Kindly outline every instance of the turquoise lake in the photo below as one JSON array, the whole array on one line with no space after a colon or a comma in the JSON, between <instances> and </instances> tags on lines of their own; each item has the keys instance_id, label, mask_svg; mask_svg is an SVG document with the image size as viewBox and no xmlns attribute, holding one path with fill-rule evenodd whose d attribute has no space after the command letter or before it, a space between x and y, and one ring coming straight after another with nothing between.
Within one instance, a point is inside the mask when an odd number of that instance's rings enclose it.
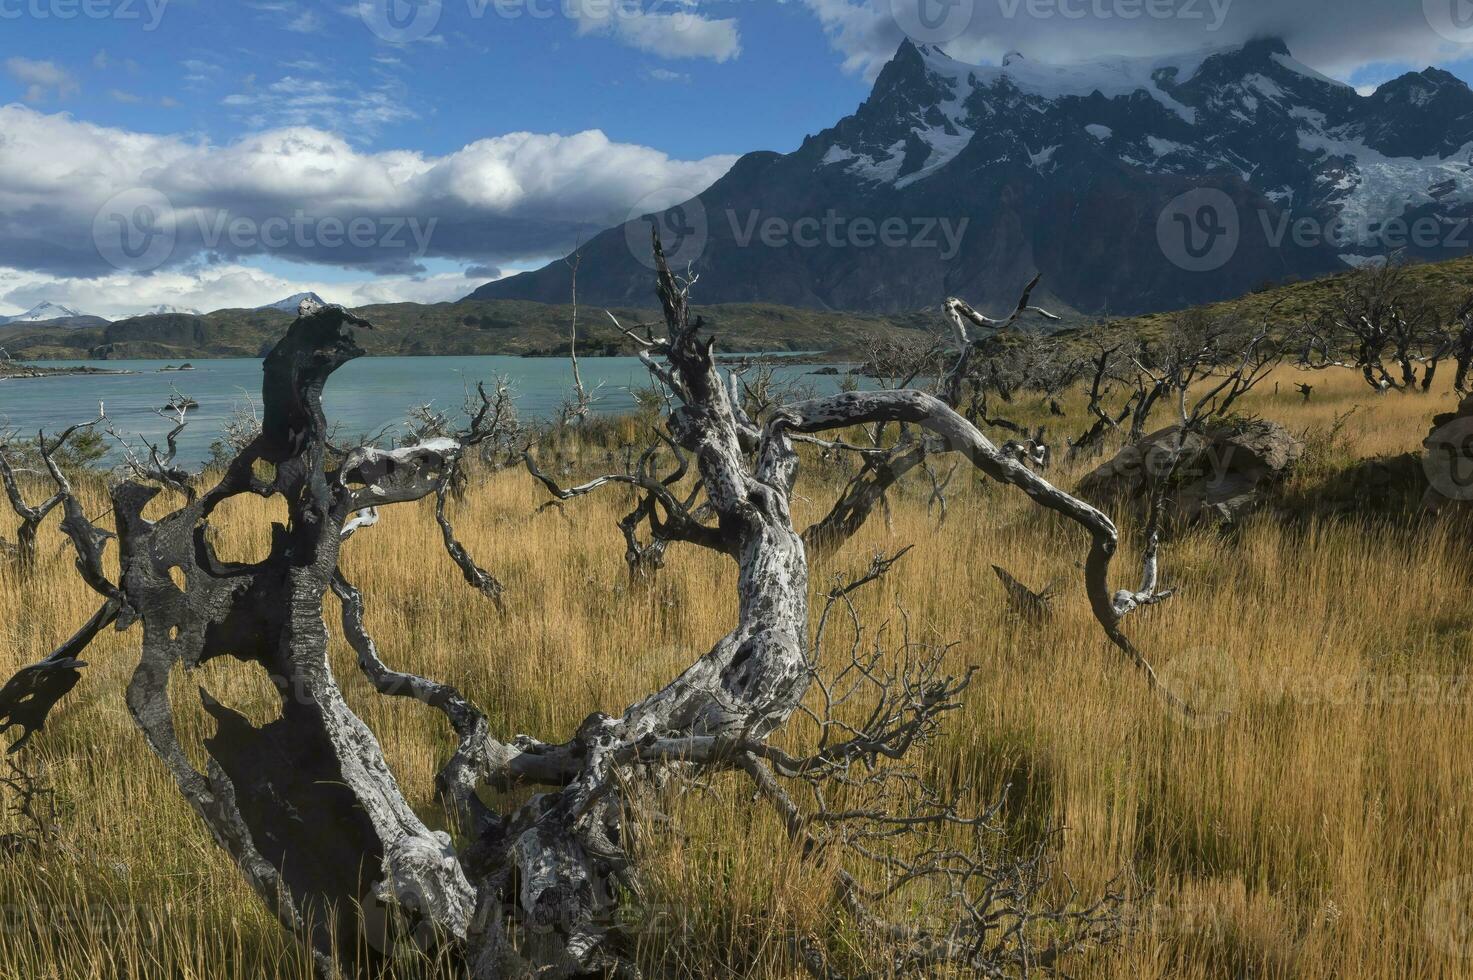
<instances>
[{"instance_id":1,"label":"turquoise lake","mask_svg":"<svg viewBox=\"0 0 1473 980\"><path fill-rule=\"evenodd\" d=\"M160 440L171 426L153 411L166 405L176 390L200 404L188 414L190 423L180 439L180 462L195 464L209 457L209 446L218 436L222 420L251 403L259 409L262 362L257 359L194 360L192 372L165 372L160 369L179 361L33 362L39 366L67 368L84 364L125 374L0 380L0 425L15 428L28 436L43 428L49 433L94 418L100 401L115 429L125 435ZM571 390L572 370L566 358L524 358L500 356L364 357L349 363L333 376L324 394L328 420L338 423L341 442L401 424L412 407L431 402L438 410L457 412L475 382L505 376L511 380L522 419L530 422L552 418ZM579 362L586 387L596 390L595 412L611 414L627 411L635 404L632 390L649 385L649 374L637 358L586 358ZM777 366L774 377L785 384L820 395L837 391L841 377L812 374L820 365Z\"/></svg>"}]
</instances>

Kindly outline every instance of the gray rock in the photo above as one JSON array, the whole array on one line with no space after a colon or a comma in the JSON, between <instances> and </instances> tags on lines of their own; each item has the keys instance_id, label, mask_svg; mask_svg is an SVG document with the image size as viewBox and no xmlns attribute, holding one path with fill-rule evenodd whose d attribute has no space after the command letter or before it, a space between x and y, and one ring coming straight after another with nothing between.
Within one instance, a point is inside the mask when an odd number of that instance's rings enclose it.
<instances>
[{"instance_id":1,"label":"gray rock","mask_svg":"<svg viewBox=\"0 0 1473 980\"><path fill-rule=\"evenodd\" d=\"M1173 477L1174 486L1169 495L1169 518L1176 523L1233 524L1268 501L1273 487L1287 476L1304 451L1304 445L1279 424L1265 420L1231 420L1212 423L1201 433L1189 432L1182 441L1180 462ZM1110 504L1125 500L1144 508L1151 482L1148 476L1166 470L1177 447L1179 426L1170 426L1147 435L1137 444L1123 448L1116 456L1082 478L1077 493L1097 503Z\"/></svg>"},{"instance_id":2,"label":"gray rock","mask_svg":"<svg viewBox=\"0 0 1473 980\"><path fill-rule=\"evenodd\" d=\"M1430 513L1457 512L1473 515L1473 394L1463 399L1456 411L1435 416L1431 431L1423 443L1425 450L1421 463L1429 484L1422 500L1422 507Z\"/></svg>"}]
</instances>

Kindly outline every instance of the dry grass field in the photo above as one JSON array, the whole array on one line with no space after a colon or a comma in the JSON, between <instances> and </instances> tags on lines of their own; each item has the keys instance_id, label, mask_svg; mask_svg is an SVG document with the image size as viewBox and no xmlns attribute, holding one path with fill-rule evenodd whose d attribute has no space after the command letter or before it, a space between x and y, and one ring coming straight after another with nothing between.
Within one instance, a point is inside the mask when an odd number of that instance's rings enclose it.
<instances>
[{"instance_id":1,"label":"dry grass field","mask_svg":"<svg viewBox=\"0 0 1473 980\"><path fill-rule=\"evenodd\" d=\"M903 487L890 513L813 570L814 594L865 568L875 551L915 546L888 577L856 594L868 641L897 645L905 621L914 639L950 644L955 669L980 668L967 700L923 762L941 778L972 786L977 803L1006 796L1000 819L1020 846L1052 831L1059 873L1087 895L1124 880L1134 895L1132 934L1068 963L1076 978L1460 978L1473 975L1473 685L1473 556L1464 535L1411 520L1406 493L1392 487L1344 500L1344 473L1360 459L1418 451L1433 414L1453 407L1452 394L1375 396L1355 374L1321 375L1306 405L1283 370L1243 406L1304 436L1309 452L1285 495L1299 511L1291 521L1259 515L1231 536L1197 530L1169 541L1163 570L1178 596L1129 620L1128 629L1167 680L1205 709L1190 719L1170 710L1107 643L1088 612L1081 583L1082 533L1036 510L1021 494L957 473L944 526L927 509L924 481ZM628 500L618 489L538 512L546 493L515 468L477 478L455 515L465 546L508 586L506 615L461 583L439 544L431 505L398 507L346 546L344 568L368 597L368 620L390 664L453 682L486 710L497 732L561 740L591 711L618 711L695 660L733 621L733 564L680 545L652 587L630 587L615 522ZM138 638L109 632L89 651L86 675L27 753L56 787L56 837L39 850L0 859L0 979L310 977L308 958L259 903L145 746L122 702ZM734 778L670 802L681 834L652 830L641 844L664 925L646 933L641 952L649 976L798 977L788 937L814 933L838 951L853 937L823 914L825 876L800 864L775 818ZM40 568L29 583L0 566L0 674L41 657L94 611L52 522L42 538ZM350 701L375 731L408 795L437 827L432 776L451 746L450 732L429 708L373 695L339 640L336 665ZM197 687L259 720L275 709L260 669L220 661L173 684L191 744L209 733ZM268 503L237 497L219 520L223 556L245 558L265 548ZM1034 628L1009 615L992 562L1033 586L1060 585L1054 621ZM801 525L827 508L837 476L816 466L800 477ZM830 664L852 639L846 625L831 630L821 656ZM1047 476L1068 488L1084 469L1061 462ZM798 720L779 739L800 747L808 733ZM1116 566L1122 579L1133 577L1133 543ZM1081 405L1070 404L1069 432L1083 428ZM92 487L89 511L102 511L100 488ZM600 468L594 452L576 470Z\"/></svg>"}]
</instances>

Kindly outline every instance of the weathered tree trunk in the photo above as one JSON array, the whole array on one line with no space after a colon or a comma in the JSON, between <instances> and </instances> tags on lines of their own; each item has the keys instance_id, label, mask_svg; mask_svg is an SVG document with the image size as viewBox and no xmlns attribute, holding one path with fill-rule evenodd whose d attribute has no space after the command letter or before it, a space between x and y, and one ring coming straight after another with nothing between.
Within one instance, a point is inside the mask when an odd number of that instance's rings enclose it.
<instances>
[{"instance_id":1,"label":"weathered tree trunk","mask_svg":"<svg viewBox=\"0 0 1473 980\"><path fill-rule=\"evenodd\" d=\"M351 331L367 325L334 307L297 321L265 362L263 430L254 443L233 462L219 486L154 524L141 514L158 489L126 483L113 493L123 564L121 589L143 630L143 657L128 690L128 704L146 737L217 840L238 862L249 881L291 929L306 930L325 970L335 947L374 955L356 908L387 900L432 920L452 936L464 937L474 898L446 835L429 831L406 803L371 731L347 708L329 666L321 603L337 568L339 542L346 519L373 495L348 487L356 472L328 474L321 392L330 373L360 353ZM191 670L223 654L263 668L280 694L281 717L259 728L201 692L219 729L205 745L214 761L206 774L193 769L176 737L166 681L176 665ZM275 527L270 555L254 566L221 562L208 542L210 516L223 501L243 493L283 496L290 522ZM252 469L261 464L275 473L263 482ZM170 571L183 575L183 591L174 584Z\"/></svg>"}]
</instances>

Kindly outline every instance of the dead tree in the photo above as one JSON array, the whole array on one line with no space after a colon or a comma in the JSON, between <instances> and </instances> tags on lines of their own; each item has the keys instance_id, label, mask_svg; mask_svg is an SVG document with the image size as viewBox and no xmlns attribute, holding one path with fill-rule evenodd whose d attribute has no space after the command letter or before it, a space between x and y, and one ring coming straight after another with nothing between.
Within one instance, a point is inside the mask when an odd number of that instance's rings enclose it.
<instances>
[{"instance_id":1,"label":"dead tree","mask_svg":"<svg viewBox=\"0 0 1473 980\"><path fill-rule=\"evenodd\" d=\"M138 480L170 489L191 500L195 494L191 474L176 463L178 450L177 439L188 425L188 412L198 404L176 391L165 408L153 410L155 414L171 424L163 448L143 437L138 438L142 447L135 447L128 438L108 423L107 432L121 447L123 454L122 467Z\"/></svg>"},{"instance_id":2,"label":"dead tree","mask_svg":"<svg viewBox=\"0 0 1473 980\"><path fill-rule=\"evenodd\" d=\"M1271 311L1255 329L1235 320L1192 315L1179 318L1165 343L1157 347L1146 345L1134 358L1141 390L1149 389L1151 404L1162 398L1172 401L1178 423L1187 429L1199 428L1207 419L1228 417L1239 401L1259 384L1282 362L1289 341L1273 338L1270 326ZM1144 431L1144 417L1137 428Z\"/></svg>"},{"instance_id":3,"label":"dead tree","mask_svg":"<svg viewBox=\"0 0 1473 980\"><path fill-rule=\"evenodd\" d=\"M1089 383L1087 410L1094 420L1088 429L1077 438L1069 441L1069 454L1071 458L1086 452L1096 452L1101 448L1106 434L1119 430L1120 425L1131 416L1140 394L1134 390L1117 410L1107 410L1105 402L1114 383L1122 381L1120 374L1121 365L1130 360L1129 345L1123 342L1107 342L1097 337L1093 351L1087 359Z\"/></svg>"},{"instance_id":4,"label":"dead tree","mask_svg":"<svg viewBox=\"0 0 1473 980\"><path fill-rule=\"evenodd\" d=\"M1347 274L1309 332L1300 361L1303 367L1355 366L1373 391L1429 391L1440 361L1456 350L1456 333L1449 330L1444 316L1408 276L1409 267L1397 261L1378 266L1369 266ZM1337 359L1343 351L1350 357L1349 365Z\"/></svg>"},{"instance_id":5,"label":"dead tree","mask_svg":"<svg viewBox=\"0 0 1473 980\"><path fill-rule=\"evenodd\" d=\"M703 535L696 501L702 490L700 481L682 498L676 496L676 488L689 471L689 459L674 441L660 433L660 439L673 454L676 464L670 473L660 477L656 470L659 443L642 452L637 466L626 467L626 472L602 476L579 486L563 489L549 476L540 470L530 449L523 455L527 470L559 501L569 500L611 484L624 484L634 489L638 499L636 507L618 521L626 543L625 561L632 578L643 580L663 566L668 545L675 540L692 540ZM640 526L648 524L651 537L647 543L639 540Z\"/></svg>"},{"instance_id":6,"label":"dead tree","mask_svg":"<svg viewBox=\"0 0 1473 980\"><path fill-rule=\"evenodd\" d=\"M55 486L54 492L42 502L34 506L27 503L20 483L17 465L23 454L17 452L13 437L0 432L0 477L12 509L20 520L16 533L15 556L22 575L28 575L34 570L36 559L36 542L40 528L48 516L64 503L72 490L57 457L75 434L98 426L100 420L68 428L53 440L48 441L44 432L38 434L35 445L26 447L41 462Z\"/></svg>"},{"instance_id":7,"label":"dead tree","mask_svg":"<svg viewBox=\"0 0 1473 980\"><path fill-rule=\"evenodd\" d=\"M579 313L577 280L581 261L581 247L576 244L573 252L564 261L570 271L571 305L571 320L569 346L569 356L573 383L570 397L559 407L559 423L564 426L581 424L587 420L592 406L593 398L583 383L577 350L579 335L578 317Z\"/></svg>"},{"instance_id":8,"label":"dead tree","mask_svg":"<svg viewBox=\"0 0 1473 980\"><path fill-rule=\"evenodd\" d=\"M49 843L54 836L58 813L55 790L46 782L44 766L39 763L35 771L26 768L17 757L12 755L6 757L6 772L0 774L0 798L5 798L5 809L19 829L0 835L0 859L28 851L34 851Z\"/></svg>"},{"instance_id":9,"label":"dead tree","mask_svg":"<svg viewBox=\"0 0 1473 980\"><path fill-rule=\"evenodd\" d=\"M1469 384L1473 381L1473 292L1470 292L1457 307L1447 327L1433 362L1443 359L1451 359L1455 364L1454 390L1460 395L1466 395L1473 391ZM1424 386L1430 388L1431 380L1429 375Z\"/></svg>"},{"instance_id":10,"label":"dead tree","mask_svg":"<svg viewBox=\"0 0 1473 980\"><path fill-rule=\"evenodd\" d=\"M1089 379L1087 410L1094 420L1087 430L1069 443L1071 456L1100 448L1107 433L1122 432L1127 445L1143 441L1157 411L1169 407L1180 425L1198 429L1209 418L1224 418L1234 411L1240 399L1265 379L1284 359L1286 350L1296 338L1276 338L1270 328L1272 308L1256 328L1232 318L1215 318L1197 314L1179 316L1164 339L1156 342L1097 336L1079 374ZM1114 407L1109 404L1118 391L1125 394Z\"/></svg>"},{"instance_id":11,"label":"dead tree","mask_svg":"<svg viewBox=\"0 0 1473 980\"><path fill-rule=\"evenodd\" d=\"M1104 635L1153 681L1155 674L1122 628L1127 614L1158 599L1154 550L1148 555L1140 589L1111 591L1108 583L1119 536L1110 518L1006 457L943 399L919 390L852 392L778 407L759 423L736 402L690 320L686 283L670 272L656 240L657 286L668 333L643 345L644 363L675 397L665 422L672 440L694 463L710 519L672 522L669 536L731 557L739 570L736 625L668 685L614 714L593 713L565 741L499 740L483 713L451 686L391 669L366 628L364 597L338 566L342 544L380 520L383 508L441 493L458 459L484 435L476 420L460 435L387 450L364 446L339 458L329 451L320 396L333 371L362 353L353 335L369 325L338 307L304 313L265 360L262 432L213 485L157 521L141 516L160 486L135 476L111 489L122 573L115 584L102 571L102 537L65 492L66 530L78 548L79 568L103 604L78 635L0 689L0 731L20 725L24 745L79 678L81 652L102 628L142 626L142 656L126 695L131 713L197 813L286 927L307 937L322 974L372 975L388 966L397 932L378 936L363 909L387 910L437 962L472 978L632 973L616 925L619 903L642 887L631 847L636 819L659 784L695 772L744 780L775 810L801 854L813 856L839 844L903 872L877 892L845 868L837 875L833 902L886 955L887 973L931 973L949 963L984 973L1049 968L1067 951L1111 937L1119 928L1119 896L1040 907L1050 874L1041 861L1003 862L986 843L892 854L919 828L984 835L989 815L965 813L959 797L898 774L911 791L906 808L800 806L795 795L905 760L958 705L972 673L947 674L941 649L888 666L860 652L838 688L820 678L810 641L808 551L790 516L799 438L861 426L905 424L1086 532L1084 583ZM382 695L416 699L443 712L459 743L435 781L460 838L429 830L407 803L373 735L347 705L329 665L322 599L330 588L341 602L343 631L367 677ZM280 695L280 717L259 727L202 691L217 730L205 742L211 765L197 772L179 741L166 688L170 674L227 655L267 673ZM283 497L290 518L276 527L270 555L254 565L220 561L209 544L209 523L221 502L242 494ZM888 901L909 882L943 899L953 915L942 925L894 923L882 917ZM767 740L799 710L812 711L821 735L807 756L781 751ZM500 811L485 803L477 790L539 787ZM890 566L883 558L859 581L830 591L830 608ZM865 722L845 725L834 709L856 698ZM825 969L821 950L803 947L810 969Z\"/></svg>"}]
</instances>

